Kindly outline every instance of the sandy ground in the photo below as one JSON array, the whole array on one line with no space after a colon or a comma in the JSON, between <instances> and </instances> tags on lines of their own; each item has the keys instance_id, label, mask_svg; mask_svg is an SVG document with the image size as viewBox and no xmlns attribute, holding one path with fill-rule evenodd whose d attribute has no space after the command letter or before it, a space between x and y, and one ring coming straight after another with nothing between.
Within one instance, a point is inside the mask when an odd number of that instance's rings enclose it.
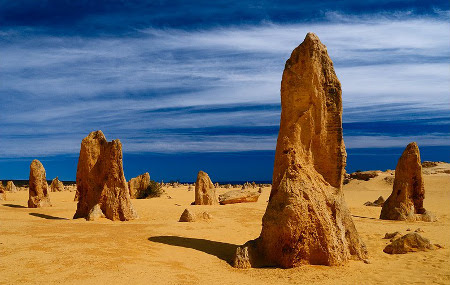
<instances>
[{"instance_id":1,"label":"sandy ground","mask_svg":"<svg viewBox=\"0 0 450 285\"><path fill-rule=\"evenodd\" d=\"M363 206L363 202L375 200L380 195L387 199L393 187L384 177L394 177L388 173L383 173L369 181L353 180L344 187L346 201L353 215L356 226L370 253L370 264L354 261L338 267L308 266L291 269L270 268L241 270L232 268L229 263L237 246L258 236L261 228L261 219L267 204L270 188L264 188L258 203L239 204L222 206L190 206L195 194L184 187L167 189L164 197L132 201L141 219L128 222L114 222L104 219L92 222L71 219L75 211L74 192L49 193L54 207L39 209L26 209L28 192L7 193L7 201L0 201L0 284L15 284L19 283L50 284L60 283L75 284L292 284L318 283L323 284L410 284L421 283L450 284L450 174L438 173L425 175L426 198L425 207L436 214L440 221L434 223L416 222L382 221L378 219L381 208ZM409 227L412 231L421 227L425 232L421 235L446 248L433 251L390 256L382 251L388 241L382 238L386 232L400 231L406 234ZM213 216L213 220L190 223L179 223L178 219L185 208L191 208L195 212L207 211ZM448 164L440 164L440 169L450 169ZM427 168L426 173L434 173ZM220 194L226 189L218 189Z\"/></svg>"}]
</instances>

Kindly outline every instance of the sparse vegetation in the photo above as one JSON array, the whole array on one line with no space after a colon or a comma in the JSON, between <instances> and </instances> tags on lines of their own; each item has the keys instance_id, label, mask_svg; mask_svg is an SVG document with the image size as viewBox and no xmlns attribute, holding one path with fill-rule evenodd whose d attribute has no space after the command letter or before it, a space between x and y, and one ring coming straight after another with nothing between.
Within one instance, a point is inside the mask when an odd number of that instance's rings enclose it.
<instances>
[{"instance_id":1,"label":"sparse vegetation","mask_svg":"<svg viewBox=\"0 0 450 285\"><path fill-rule=\"evenodd\" d=\"M164 193L164 189L163 191L161 184L153 180L150 180L150 184L146 189L142 190L137 193L137 199L143 199L155 197L159 197Z\"/></svg>"}]
</instances>

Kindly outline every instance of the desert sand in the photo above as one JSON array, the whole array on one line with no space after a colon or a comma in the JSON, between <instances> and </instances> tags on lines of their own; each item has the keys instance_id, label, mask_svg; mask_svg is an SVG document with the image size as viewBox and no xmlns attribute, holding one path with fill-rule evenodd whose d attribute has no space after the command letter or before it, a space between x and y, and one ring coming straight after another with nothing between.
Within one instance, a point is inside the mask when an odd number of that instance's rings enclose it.
<instances>
[{"instance_id":1,"label":"desert sand","mask_svg":"<svg viewBox=\"0 0 450 285\"><path fill-rule=\"evenodd\" d=\"M20 283L49 284L63 283L72 284L285 284L380 284L450 284L450 174L442 172L450 170L450 164L440 163L437 167L424 168L425 192L424 206L437 215L438 222L412 222L379 220L381 208L364 206L363 202L376 200L381 195L386 199L392 191L392 172L383 172L368 181L352 180L344 186L344 194L360 236L368 248L370 265L360 261L351 261L341 266L302 266L291 269L268 268L258 269L235 269L230 264L237 246L260 235L262 216L266 209L270 188L264 187L258 202L226 205L190 205L194 200L194 191L188 191L187 186L165 188L166 193L162 197L139 200L133 199L132 203L139 214L139 219L123 222L115 222L105 219L89 222L84 219L72 219L76 209L75 192L49 192L53 207L35 209L27 208L28 191L8 192L7 201L0 201L0 284L16 284ZM383 253L383 248L390 242L382 237L388 232L400 231L405 234L418 228L424 231L421 235L445 247L434 251L392 255ZM183 223L178 221L185 208L191 209L196 213L206 211L212 215L212 220ZM218 188L216 193L221 194L231 189Z\"/></svg>"}]
</instances>

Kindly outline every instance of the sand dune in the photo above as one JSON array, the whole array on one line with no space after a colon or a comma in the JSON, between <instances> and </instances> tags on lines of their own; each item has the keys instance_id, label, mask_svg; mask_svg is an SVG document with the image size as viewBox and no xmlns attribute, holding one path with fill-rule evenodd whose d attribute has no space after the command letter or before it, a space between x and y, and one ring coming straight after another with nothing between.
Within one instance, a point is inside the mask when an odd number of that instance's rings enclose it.
<instances>
[{"instance_id":1,"label":"sand dune","mask_svg":"<svg viewBox=\"0 0 450 285\"><path fill-rule=\"evenodd\" d=\"M266 207L270 189L264 187L259 201L255 203L206 206L191 206L194 196L194 191L187 191L187 187L167 188L164 197L141 200L131 200L141 218L126 222L115 222L105 219L88 223L85 219L72 220L77 205L73 200L75 192L50 192L53 208L27 209L28 191L7 194L7 201L0 201L0 284L36 283L101 284L273 284L376 284L380 283L403 284L425 283L450 284L450 175L440 171L449 170L450 164L440 164L436 167L424 169L426 196L423 206L436 214L438 221L433 223L378 220L381 208L363 206L363 202L376 200L381 194L386 199L390 194L393 186L388 181L391 174L384 172L369 181L353 180L344 187L344 193L358 231L368 248L370 264L353 261L339 267L307 266L290 269L267 268L242 270L233 268L229 263L237 246L260 235L261 219ZM424 229L423 236L446 247L435 251L393 255L383 254L383 249L389 240L382 239L386 232L399 231L406 234L409 227L412 231L418 228ZM179 223L178 219L186 207L196 212L207 211L214 217L209 221L200 221L192 223ZM230 190L219 189L218 195Z\"/></svg>"}]
</instances>

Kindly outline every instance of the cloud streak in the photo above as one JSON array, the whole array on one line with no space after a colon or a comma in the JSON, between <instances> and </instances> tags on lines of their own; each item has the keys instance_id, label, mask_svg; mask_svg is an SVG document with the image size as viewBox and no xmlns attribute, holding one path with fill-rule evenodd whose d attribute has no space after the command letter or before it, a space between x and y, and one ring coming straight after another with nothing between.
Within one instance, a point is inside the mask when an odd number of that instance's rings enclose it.
<instances>
[{"instance_id":1,"label":"cloud streak","mask_svg":"<svg viewBox=\"0 0 450 285\"><path fill-rule=\"evenodd\" d=\"M2 126L0 157L12 157L77 153L81 139L94 129L102 129L108 138L121 138L126 152L199 152L265 150L274 149L276 136L273 131L279 124L279 89L284 62L308 31L316 32L327 47L343 87L344 122L390 121L413 116L417 119L444 117L449 105L450 70L448 66L450 45L450 25L446 16L436 17L406 17L372 16L343 18L340 14L330 13L326 22L302 24L265 24L234 27L219 27L196 30L153 28L144 27L131 36L55 36L25 28L8 28L1 31L0 92L1 96L0 121ZM345 137L349 148L363 147L363 141L374 141L373 146L399 146L410 140L418 140L426 145L446 145L448 132L400 136L370 134L371 140L364 133ZM198 129L227 127L231 134L219 133L197 134ZM270 127L270 133L257 135L245 133L243 128Z\"/></svg>"}]
</instances>

